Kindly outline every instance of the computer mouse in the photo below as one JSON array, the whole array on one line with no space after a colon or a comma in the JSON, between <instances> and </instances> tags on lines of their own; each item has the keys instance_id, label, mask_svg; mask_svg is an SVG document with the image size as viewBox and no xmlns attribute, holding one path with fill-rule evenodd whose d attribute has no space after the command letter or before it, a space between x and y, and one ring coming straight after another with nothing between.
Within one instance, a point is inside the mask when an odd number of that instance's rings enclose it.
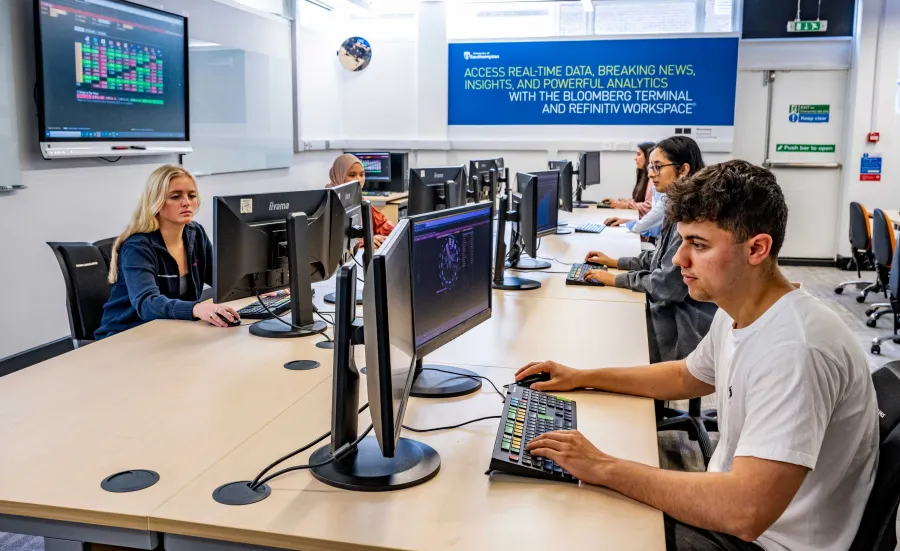
<instances>
[{"instance_id":1,"label":"computer mouse","mask_svg":"<svg viewBox=\"0 0 900 551\"><path fill-rule=\"evenodd\" d=\"M242 325L241 324L241 320L237 319L233 321L231 321L220 313L215 314L230 327L234 327Z\"/></svg>"},{"instance_id":2,"label":"computer mouse","mask_svg":"<svg viewBox=\"0 0 900 551\"><path fill-rule=\"evenodd\" d=\"M524 387L529 387L533 384L539 382L545 382L551 380L551 374L548 372L543 372L528 376L516 382L517 385Z\"/></svg>"}]
</instances>

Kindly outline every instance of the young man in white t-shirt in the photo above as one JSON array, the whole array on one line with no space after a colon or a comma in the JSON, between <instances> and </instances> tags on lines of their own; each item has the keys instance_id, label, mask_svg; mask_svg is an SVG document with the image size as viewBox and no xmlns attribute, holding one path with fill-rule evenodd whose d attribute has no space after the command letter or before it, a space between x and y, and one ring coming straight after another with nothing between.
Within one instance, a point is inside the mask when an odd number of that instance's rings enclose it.
<instances>
[{"instance_id":1,"label":"young man in white t-shirt","mask_svg":"<svg viewBox=\"0 0 900 551\"><path fill-rule=\"evenodd\" d=\"M832 310L786 280L776 263L787 225L787 206L773 173L743 161L729 161L703 170L670 188L667 218L678 226L683 242L675 258L693 299L715 302L720 308L706 337L687 359L642 367L580 371L551 362L532 363L517 372L517 380L539 372L550 372L551 380L531 386L537 390L566 390L588 388L665 400L682 400L716 393L720 438L706 474L662 470L605 455L576 431L551 432L528 443L530 454L551 458L583 482L605 486L666 512L666 538L668 550L847 550L853 541L875 478L878 447L877 403L866 359L847 327Z\"/></svg>"}]
</instances>

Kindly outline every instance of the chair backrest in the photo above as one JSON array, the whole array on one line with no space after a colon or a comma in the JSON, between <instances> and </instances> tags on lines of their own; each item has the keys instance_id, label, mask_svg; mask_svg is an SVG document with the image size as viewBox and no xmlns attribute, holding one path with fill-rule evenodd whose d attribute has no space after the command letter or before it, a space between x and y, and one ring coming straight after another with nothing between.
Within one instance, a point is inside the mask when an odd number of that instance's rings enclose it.
<instances>
[{"instance_id":1,"label":"chair backrest","mask_svg":"<svg viewBox=\"0 0 900 551\"><path fill-rule=\"evenodd\" d=\"M60 243L50 242L48 244L54 252L61 268L66 286L68 311L72 338L77 341L94 341L94 333L100 325L104 305L110 296L110 286L107 281L108 267L99 249L91 243Z\"/></svg>"},{"instance_id":2,"label":"chair backrest","mask_svg":"<svg viewBox=\"0 0 900 551\"><path fill-rule=\"evenodd\" d=\"M112 251L113 246L117 237L113 237L94 242L93 245L98 248L100 252L104 259L108 271L111 263Z\"/></svg>"},{"instance_id":3,"label":"chair backrest","mask_svg":"<svg viewBox=\"0 0 900 551\"><path fill-rule=\"evenodd\" d=\"M897 543L895 527L900 496L900 361L892 361L876 371L872 376L877 397L880 435L880 452L878 468L873 489L868 500L862 520L850 551L894 551Z\"/></svg>"},{"instance_id":4,"label":"chair backrest","mask_svg":"<svg viewBox=\"0 0 900 551\"><path fill-rule=\"evenodd\" d=\"M896 238L892 223L889 217L880 209L875 209L873 215L873 230L872 228L873 240L872 248L876 260L879 264L888 268L892 265Z\"/></svg>"},{"instance_id":5,"label":"chair backrest","mask_svg":"<svg viewBox=\"0 0 900 551\"><path fill-rule=\"evenodd\" d=\"M868 213L864 206L857 202L850 202L849 233L849 237L852 249L859 251L870 251L872 246L871 226L870 226Z\"/></svg>"}]
</instances>

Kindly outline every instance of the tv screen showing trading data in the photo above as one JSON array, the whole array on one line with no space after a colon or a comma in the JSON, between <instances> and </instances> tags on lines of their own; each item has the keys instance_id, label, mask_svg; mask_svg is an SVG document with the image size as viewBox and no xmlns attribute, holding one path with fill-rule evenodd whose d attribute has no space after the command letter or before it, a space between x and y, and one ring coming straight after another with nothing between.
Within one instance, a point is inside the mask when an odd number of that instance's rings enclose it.
<instances>
[{"instance_id":1,"label":"tv screen showing trading data","mask_svg":"<svg viewBox=\"0 0 900 551\"><path fill-rule=\"evenodd\" d=\"M558 225L558 216L559 202L558 198L559 182L559 173L554 171L552 172L537 173L537 194L538 198L537 207L537 233L555 231Z\"/></svg>"},{"instance_id":2,"label":"tv screen showing trading data","mask_svg":"<svg viewBox=\"0 0 900 551\"><path fill-rule=\"evenodd\" d=\"M155 140L178 141L188 140L186 68L186 18L117 0L40 0L38 4L40 93L42 99L41 124L42 141L76 141Z\"/></svg>"},{"instance_id":3,"label":"tv screen showing trading data","mask_svg":"<svg viewBox=\"0 0 900 551\"><path fill-rule=\"evenodd\" d=\"M415 342L417 349L432 340L490 307L490 269L492 250L491 209L487 207L415 223L413 233L413 293L415 308Z\"/></svg>"},{"instance_id":4,"label":"tv screen showing trading data","mask_svg":"<svg viewBox=\"0 0 900 551\"><path fill-rule=\"evenodd\" d=\"M365 172L366 179L379 182L389 182L391 179L391 162L390 153L353 153L360 161Z\"/></svg>"}]
</instances>

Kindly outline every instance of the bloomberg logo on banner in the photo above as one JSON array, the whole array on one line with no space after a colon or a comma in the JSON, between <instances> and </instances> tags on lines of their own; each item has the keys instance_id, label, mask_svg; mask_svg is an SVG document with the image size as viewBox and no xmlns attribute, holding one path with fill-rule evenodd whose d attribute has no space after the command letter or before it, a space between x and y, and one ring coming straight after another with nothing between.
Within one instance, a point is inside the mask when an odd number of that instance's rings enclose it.
<instances>
[{"instance_id":1,"label":"bloomberg logo on banner","mask_svg":"<svg viewBox=\"0 0 900 551\"><path fill-rule=\"evenodd\" d=\"M473 60L496 60L500 59L500 56L496 54L492 54L491 52L475 52L465 51L463 54L464 59L468 61Z\"/></svg>"}]
</instances>

